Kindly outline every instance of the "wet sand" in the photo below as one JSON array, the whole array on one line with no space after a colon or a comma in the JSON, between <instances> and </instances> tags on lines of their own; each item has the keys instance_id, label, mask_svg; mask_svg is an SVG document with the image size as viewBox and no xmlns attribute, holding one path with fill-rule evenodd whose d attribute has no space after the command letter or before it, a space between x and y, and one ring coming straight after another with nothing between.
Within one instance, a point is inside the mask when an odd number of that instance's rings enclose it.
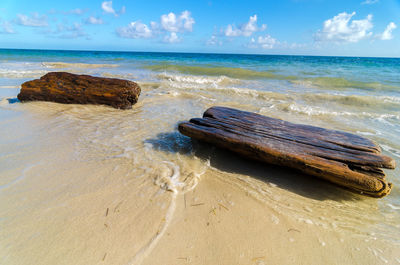
<instances>
[{"instance_id":1,"label":"wet sand","mask_svg":"<svg viewBox=\"0 0 400 265\"><path fill-rule=\"evenodd\" d=\"M229 152L196 142L179 134L176 129L177 122L198 115L206 104L202 102L194 103L190 97L179 97L145 88L141 101L131 111L121 111L101 106L85 106L38 102L22 104L2 100L1 151L0 225L0 263L5 264L395 264L400 261L400 247L396 232L396 218L383 220L379 210L382 201L358 195L314 178L286 169L248 161Z\"/></svg>"}]
</instances>

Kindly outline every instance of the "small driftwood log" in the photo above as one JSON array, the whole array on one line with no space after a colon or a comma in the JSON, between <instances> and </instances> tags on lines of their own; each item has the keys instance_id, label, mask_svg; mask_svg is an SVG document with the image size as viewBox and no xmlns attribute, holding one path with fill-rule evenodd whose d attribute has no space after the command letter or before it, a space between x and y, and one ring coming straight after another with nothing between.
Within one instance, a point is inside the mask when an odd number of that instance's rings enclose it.
<instances>
[{"instance_id":1,"label":"small driftwood log","mask_svg":"<svg viewBox=\"0 0 400 265\"><path fill-rule=\"evenodd\" d=\"M386 181L384 172L380 168L395 169L395 162L392 158L382 155L380 147L371 140L349 133L312 126L292 123L252 113L224 107L212 107L205 112L202 118L195 118L179 124L179 131L184 135L228 149L246 157L277 165L286 166L323 179L373 197L382 197L390 193L392 184Z\"/></svg>"},{"instance_id":2,"label":"small driftwood log","mask_svg":"<svg viewBox=\"0 0 400 265\"><path fill-rule=\"evenodd\" d=\"M26 82L21 85L21 90L17 97L21 102L28 101L49 101L67 104L97 104L108 105L120 109L131 109L133 104L137 103L141 90L139 85L134 82L126 80L111 78L96 77L87 75L78 75L65 72L50 72L40 78Z\"/></svg>"}]
</instances>

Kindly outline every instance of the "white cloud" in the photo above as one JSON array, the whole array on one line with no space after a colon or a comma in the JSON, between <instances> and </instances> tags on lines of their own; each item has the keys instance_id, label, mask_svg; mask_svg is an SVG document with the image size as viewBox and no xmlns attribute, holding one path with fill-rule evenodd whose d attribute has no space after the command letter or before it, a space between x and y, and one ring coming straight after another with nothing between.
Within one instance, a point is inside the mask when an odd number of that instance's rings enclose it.
<instances>
[{"instance_id":1,"label":"white cloud","mask_svg":"<svg viewBox=\"0 0 400 265\"><path fill-rule=\"evenodd\" d=\"M23 14L18 14L17 16L16 23L20 25L34 27L44 27L48 26L47 17L48 16L43 15L41 16L37 13L33 13L31 17L28 16Z\"/></svg>"},{"instance_id":2,"label":"white cloud","mask_svg":"<svg viewBox=\"0 0 400 265\"><path fill-rule=\"evenodd\" d=\"M188 11L184 11L178 16L171 12L169 14L165 14L161 16L160 20L161 28L169 32L179 32L190 31L190 33L193 29L193 25L195 22L193 18L191 17L191 13Z\"/></svg>"},{"instance_id":3,"label":"white cloud","mask_svg":"<svg viewBox=\"0 0 400 265\"><path fill-rule=\"evenodd\" d=\"M241 31L238 29L233 29L233 26L232 25L228 25L225 31L225 36L234 37L239 36L241 35Z\"/></svg>"},{"instance_id":4,"label":"white cloud","mask_svg":"<svg viewBox=\"0 0 400 265\"><path fill-rule=\"evenodd\" d=\"M132 22L125 27L121 27L116 30L118 36L125 38L131 38L135 39L140 38L153 38L158 37L163 35L162 41L169 43L173 43L180 42L181 38L176 33L182 33L189 32L193 31L193 26L195 22L189 11L183 11L179 16L174 13L165 14L160 17L160 22L150 22L150 25L137 21Z\"/></svg>"},{"instance_id":5,"label":"white cloud","mask_svg":"<svg viewBox=\"0 0 400 265\"><path fill-rule=\"evenodd\" d=\"M109 13L116 14L116 13L112 6L112 1L106 1L102 2L101 6L103 10L107 13Z\"/></svg>"},{"instance_id":6,"label":"white cloud","mask_svg":"<svg viewBox=\"0 0 400 265\"><path fill-rule=\"evenodd\" d=\"M87 37L88 35L84 31L81 24L79 23L75 23L71 26L63 26L60 28L58 28L60 34L58 36L59 38L72 39L82 37Z\"/></svg>"},{"instance_id":7,"label":"white cloud","mask_svg":"<svg viewBox=\"0 0 400 265\"><path fill-rule=\"evenodd\" d=\"M125 13L126 11L125 5L124 7L123 5L119 12L115 11L113 7L112 6L112 1L104 1L103 3L102 1L101 7L106 13L115 14L113 15L118 16Z\"/></svg>"},{"instance_id":8,"label":"white cloud","mask_svg":"<svg viewBox=\"0 0 400 265\"><path fill-rule=\"evenodd\" d=\"M75 15L80 16L84 14L84 13L88 11L88 9L86 9L76 8L71 10L65 11L60 11L53 8L46 12L51 15L59 14L64 15Z\"/></svg>"},{"instance_id":9,"label":"white cloud","mask_svg":"<svg viewBox=\"0 0 400 265\"><path fill-rule=\"evenodd\" d=\"M149 38L153 37L153 31L150 27L145 24L144 24L139 21L134 21L136 22L131 22L128 26L124 27L121 27L117 29L117 33L120 37L127 38L131 38L135 39L140 38Z\"/></svg>"},{"instance_id":10,"label":"white cloud","mask_svg":"<svg viewBox=\"0 0 400 265\"><path fill-rule=\"evenodd\" d=\"M164 37L163 41L169 43L175 43L180 42L180 38L177 36L176 32L170 32L169 36L168 34Z\"/></svg>"},{"instance_id":11,"label":"white cloud","mask_svg":"<svg viewBox=\"0 0 400 265\"><path fill-rule=\"evenodd\" d=\"M291 49L300 49L305 48L309 45L308 44L302 43L292 43L289 45L290 44L286 44L287 47Z\"/></svg>"},{"instance_id":12,"label":"white cloud","mask_svg":"<svg viewBox=\"0 0 400 265\"><path fill-rule=\"evenodd\" d=\"M104 22L101 18L97 17L98 18L91 16L89 17L85 20L86 25L87 24L98 25L104 24Z\"/></svg>"},{"instance_id":13,"label":"white cloud","mask_svg":"<svg viewBox=\"0 0 400 265\"><path fill-rule=\"evenodd\" d=\"M276 39L271 37L270 35L265 35L267 36L259 36L257 40L258 44L264 49L272 49L277 44L277 40Z\"/></svg>"},{"instance_id":14,"label":"white cloud","mask_svg":"<svg viewBox=\"0 0 400 265\"><path fill-rule=\"evenodd\" d=\"M5 21L1 23L0 24L0 33L7 34L14 34L15 32L13 28L11 23L9 21Z\"/></svg>"},{"instance_id":15,"label":"white cloud","mask_svg":"<svg viewBox=\"0 0 400 265\"><path fill-rule=\"evenodd\" d=\"M257 15L250 16L250 17L248 22L237 27L234 25L229 24L225 30L224 32L225 36L230 37L246 36L247 37L258 31L263 31L268 27L264 24L260 27L258 27L257 22Z\"/></svg>"},{"instance_id":16,"label":"white cloud","mask_svg":"<svg viewBox=\"0 0 400 265\"><path fill-rule=\"evenodd\" d=\"M273 49L279 42L274 38L269 35L264 35L266 36L259 36L257 39L253 38L251 40L249 46L251 48L256 48L269 49Z\"/></svg>"},{"instance_id":17,"label":"white cloud","mask_svg":"<svg viewBox=\"0 0 400 265\"><path fill-rule=\"evenodd\" d=\"M378 37L382 40L389 40L393 39L392 31L397 28L397 26L394 22L390 22L387 26L383 33Z\"/></svg>"},{"instance_id":18,"label":"white cloud","mask_svg":"<svg viewBox=\"0 0 400 265\"><path fill-rule=\"evenodd\" d=\"M379 2L379 0L366 0L360 4L366 5L365 4L369 5L374 4Z\"/></svg>"},{"instance_id":19,"label":"white cloud","mask_svg":"<svg viewBox=\"0 0 400 265\"><path fill-rule=\"evenodd\" d=\"M354 43L366 38L372 36L372 32L369 31L373 28L372 19L372 15L368 15L365 19L359 20L353 20L350 22L351 18L357 13L355 12L350 14L343 12L332 18L327 20L323 24L323 29L316 33L315 38L318 41L322 41L345 42L352 42Z\"/></svg>"},{"instance_id":20,"label":"white cloud","mask_svg":"<svg viewBox=\"0 0 400 265\"><path fill-rule=\"evenodd\" d=\"M74 23L71 25L67 25L63 23L61 24L62 23L58 24L55 30L49 28L43 31L42 32L42 33L48 35L46 36L52 37L66 39L73 39L77 38L86 37L86 39L90 39L89 38L88 34L84 31L81 24L79 23Z\"/></svg>"},{"instance_id":21,"label":"white cloud","mask_svg":"<svg viewBox=\"0 0 400 265\"><path fill-rule=\"evenodd\" d=\"M218 46L216 45L220 46L222 45L222 41L218 39L219 38L215 35L212 35L210 39L208 40L207 40L206 44L210 46Z\"/></svg>"},{"instance_id":22,"label":"white cloud","mask_svg":"<svg viewBox=\"0 0 400 265\"><path fill-rule=\"evenodd\" d=\"M70 14L81 15L86 12L86 10L78 8L75 8L75 9L68 11L67 14Z\"/></svg>"}]
</instances>

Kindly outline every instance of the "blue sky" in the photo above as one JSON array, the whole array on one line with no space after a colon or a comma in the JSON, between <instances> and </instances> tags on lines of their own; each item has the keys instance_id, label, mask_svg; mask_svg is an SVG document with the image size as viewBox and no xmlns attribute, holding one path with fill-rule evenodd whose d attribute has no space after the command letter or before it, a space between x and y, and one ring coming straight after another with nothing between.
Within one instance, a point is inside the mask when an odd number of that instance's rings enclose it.
<instances>
[{"instance_id":1,"label":"blue sky","mask_svg":"<svg viewBox=\"0 0 400 265\"><path fill-rule=\"evenodd\" d=\"M0 5L0 48L62 49L87 50L143 51L200 52L229 53L286 54L362 56L379 56L400 57L400 0L291 0L269 1L220 1L216 0L178 1L174 0L164 1L128 1L120 0L106 1L98 0L84 1L72 0L68 1L30 0L1 0Z\"/></svg>"}]
</instances>

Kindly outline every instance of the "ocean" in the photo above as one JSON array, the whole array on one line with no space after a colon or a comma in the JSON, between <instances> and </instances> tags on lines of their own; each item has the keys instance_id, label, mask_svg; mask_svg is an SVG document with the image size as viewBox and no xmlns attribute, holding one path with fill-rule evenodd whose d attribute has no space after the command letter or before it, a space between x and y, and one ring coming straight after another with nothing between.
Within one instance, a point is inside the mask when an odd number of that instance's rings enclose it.
<instances>
[{"instance_id":1,"label":"ocean","mask_svg":"<svg viewBox=\"0 0 400 265\"><path fill-rule=\"evenodd\" d=\"M0 264L150 264L400 264L400 169L384 170L393 186L392 193L381 199L368 198L294 171L246 160L226 151L190 140L177 132L177 123L200 115L211 106L227 106L293 122L307 124L354 133L376 141L382 147L383 153L400 161L400 58L323 57L312 56L124 52L33 50L0 49ZM143 88L139 100L132 110L117 110L106 106L68 105L46 102L19 103L16 98L22 83L53 71L65 71L73 73L132 80Z\"/></svg>"}]
</instances>

